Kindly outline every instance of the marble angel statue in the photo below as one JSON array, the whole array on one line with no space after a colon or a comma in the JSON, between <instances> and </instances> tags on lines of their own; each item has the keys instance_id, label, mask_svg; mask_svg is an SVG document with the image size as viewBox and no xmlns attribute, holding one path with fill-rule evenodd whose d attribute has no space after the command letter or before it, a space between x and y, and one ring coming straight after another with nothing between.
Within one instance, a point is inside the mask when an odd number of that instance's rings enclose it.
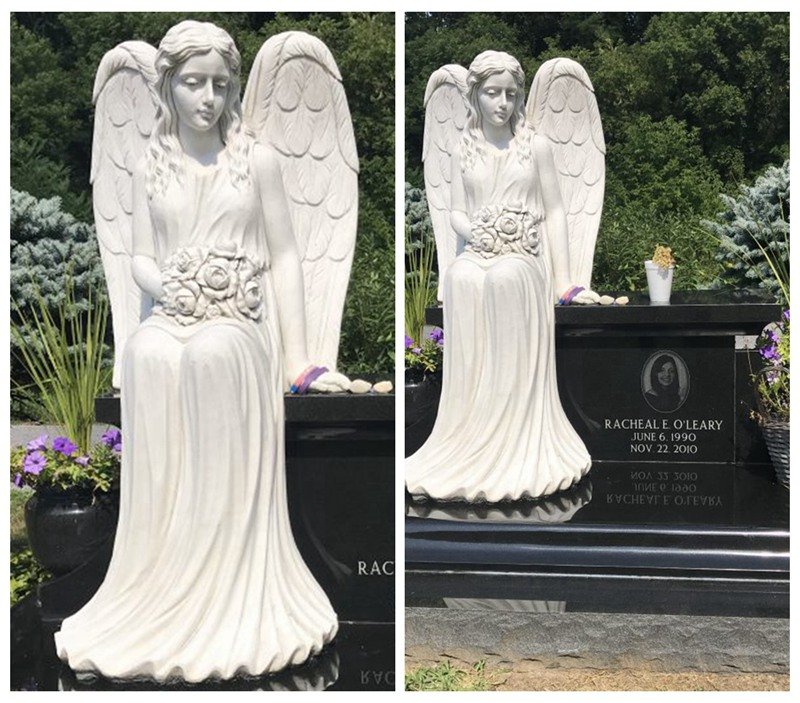
<instances>
[{"instance_id":1,"label":"marble angel statue","mask_svg":"<svg viewBox=\"0 0 800 703\"><path fill-rule=\"evenodd\" d=\"M574 61L559 58L545 63L535 77L525 110L523 72L518 61L505 52L487 51L477 56L468 69L448 64L431 75L426 93L426 122L423 153L427 194L437 243L444 317L445 344L442 394L435 425L426 443L406 461L406 486L411 495L433 499L494 502L542 496L569 487L587 473L591 465L590 456L562 409L556 382L554 303L596 303L600 298L590 287L593 251L603 200L605 146L593 88L584 70Z\"/></svg>"},{"instance_id":2,"label":"marble angel statue","mask_svg":"<svg viewBox=\"0 0 800 703\"><path fill-rule=\"evenodd\" d=\"M348 107L334 59L321 41L297 31L274 36L263 45L251 73L243 110L240 101L240 55L228 33L212 24L184 21L169 30L156 50L141 42L124 42L105 56L98 71L96 129L92 169L104 256L119 256L122 263L110 279L129 300L130 320L140 313L142 294L154 300L152 312L142 323L131 322L120 364L123 445L120 514L113 555L104 583L85 607L64 622L56 638L58 655L77 671L97 672L108 677L195 681L274 672L318 654L338 631L337 615L303 560L291 532L286 498L283 391L346 390L348 379L334 371L338 333L335 306L344 295L355 238L357 156ZM311 341L311 328L325 332Z\"/></svg>"}]
</instances>

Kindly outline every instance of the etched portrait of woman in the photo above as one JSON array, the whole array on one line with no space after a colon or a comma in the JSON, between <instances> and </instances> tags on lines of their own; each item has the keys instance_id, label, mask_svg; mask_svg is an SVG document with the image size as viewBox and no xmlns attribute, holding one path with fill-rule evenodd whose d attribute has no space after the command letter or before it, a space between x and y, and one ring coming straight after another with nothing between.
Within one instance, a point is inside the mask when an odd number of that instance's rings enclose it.
<instances>
[{"instance_id":1,"label":"etched portrait of woman","mask_svg":"<svg viewBox=\"0 0 800 703\"><path fill-rule=\"evenodd\" d=\"M681 357L672 351L661 351L651 356L644 365L642 375L642 392L646 401L650 407L659 412L673 412L682 406L689 392L689 374L687 366Z\"/></svg>"}]
</instances>

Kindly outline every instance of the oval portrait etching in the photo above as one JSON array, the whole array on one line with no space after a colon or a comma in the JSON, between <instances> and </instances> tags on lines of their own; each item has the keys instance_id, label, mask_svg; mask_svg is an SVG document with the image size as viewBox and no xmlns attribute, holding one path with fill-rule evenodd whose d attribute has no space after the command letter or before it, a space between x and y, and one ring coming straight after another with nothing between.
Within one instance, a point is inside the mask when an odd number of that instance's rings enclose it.
<instances>
[{"instance_id":1,"label":"oval portrait etching","mask_svg":"<svg viewBox=\"0 0 800 703\"><path fill-rule=\"evenodd\" d=\"M658 412L669 413L676 411L682 406L688 396L690 388L690 376L687 365L683 358L675 352L670 350L659 350L650 356L645 363L642 371L641 382L642 393L649 406Z\"/></svg>"}]
</instances>

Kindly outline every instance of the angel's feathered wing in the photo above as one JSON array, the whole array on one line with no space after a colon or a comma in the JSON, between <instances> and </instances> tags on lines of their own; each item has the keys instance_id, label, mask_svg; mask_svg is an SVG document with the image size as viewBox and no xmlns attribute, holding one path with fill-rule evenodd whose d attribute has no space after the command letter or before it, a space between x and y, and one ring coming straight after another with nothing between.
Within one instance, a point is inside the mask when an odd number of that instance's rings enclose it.
<instances>
[{"instance_id":1,"label":"angel's feathered wing","mask_svg":"<svg viewBox=\"0 0 800 703\"><path fill-rule=\"evenodd\" d=\"M465 101L467 68L451 63L440 68L432 74L427 83L424 101L426 111L423 141L423 160L427 200L436 242L439 279L438 299L442 301L442 285L446 269L463 248L463 244L450 223L451 199L451 159L465 124L467 113L467 106Z\"/></svg>"},{"instance_id":2,"label":"angel's feathered wing","mask_svg":"<svg viewBox=\"0 0 800 703\"><path fill-rule=\"evenodd\" d=\"M152 87L155 81L155 48L143 42L129 41L121 44L105 54L98 68L93 91L95 115L91 171L95 223L111 307L115 350L113 385L119 389L122 354L126 341L149 311L151 302L135 282L131 272L132 250L132 196L134 167L144 153L155 121L156 105Z\"/></svg>"},{"instance_id":3,"label":"angel's feathered wing","mask_svg":"<svg viewBox=\"0 0 800 703\"><path fill-rule=\"evenodd\" d=\"M358 205L358 160L351 118L339 70L329 50L319 39L302 32L287 32L272 37L261 47L249 76L243 103L243 113L246 124L253 130L259 142L270 145L278 152L295 235L302 264L305 288L307 338L310 360L332 370L336 367L342 315L355 246Z\"/></svg>"},{"instance_id":4,"label":"angel's feathered wing","mask_svg":"<svg viewBox=\"0 0 800 703\"><path fill-rule=\"evenodd\" d=\"M599 112L592 84L586 72L581 65L571 59L557 58L544 63L535 76L526 106L526 120L536 133L547 137L551 145L568 223L570 243L570 271L572 283L590 288L595 245L603 206L605 174L605 144Z\"/></svg>"}]
</instances>

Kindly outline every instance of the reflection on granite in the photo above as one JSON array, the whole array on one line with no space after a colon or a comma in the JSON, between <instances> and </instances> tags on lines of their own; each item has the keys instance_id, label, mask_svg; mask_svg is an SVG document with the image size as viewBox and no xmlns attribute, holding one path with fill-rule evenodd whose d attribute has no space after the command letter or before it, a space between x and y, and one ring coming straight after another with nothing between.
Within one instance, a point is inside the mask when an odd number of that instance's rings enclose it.
<instances>
[{"instance_id":1,"label":"reflection on granite","mask_svg":"<svg viewBox=\"0 0 800 703\"><path fill-rule=\"evenodd\" d=\"M480 503L417 501L406 497L406 515L417 525L423 526L425 519L477 524L493 522L531 526L564 523L574 526L589 525L673 526L684 525L713 525L733 528L758 526L762 529L788 530L788 492L776 483L771 468L761 467L749 468L727 464L685 464L597 462L582 481L568 490L538 500L497 503Z\"/></svg>"},{"instance_id":2,"label":"reflection on granite","mask_svg":"<svg viewBox=\"0 0 800 703\"><path fill-rule=\"evenodd\" d=\"M406 494L406 516L442 520L531 523L532 524L569 522L575 514L592 500L592 482L588 476L577 484L565 491L533 500L508 501L499 503L468 503L459 501L445 502L413 498Z\"/></svg>"},{"instance_id":3,"label":"reflection on granite","mask_svg":"<svg viewBox=\"0 0 800 703\"><path fill-rule=\"evenodd\" d=\"M163 684L152 680L114 680L91 674L74 672L63 663L58 674L58 690L69 691L100 690L107 691L148 690L187 691L191 690L260 691L323 691L334 685L339 677L339 656L334 643L301 666L291 668L273 675L258 677L244 676L229 680L211 680L191 685L179 680Z\"/></svg>"}]
</instances>

